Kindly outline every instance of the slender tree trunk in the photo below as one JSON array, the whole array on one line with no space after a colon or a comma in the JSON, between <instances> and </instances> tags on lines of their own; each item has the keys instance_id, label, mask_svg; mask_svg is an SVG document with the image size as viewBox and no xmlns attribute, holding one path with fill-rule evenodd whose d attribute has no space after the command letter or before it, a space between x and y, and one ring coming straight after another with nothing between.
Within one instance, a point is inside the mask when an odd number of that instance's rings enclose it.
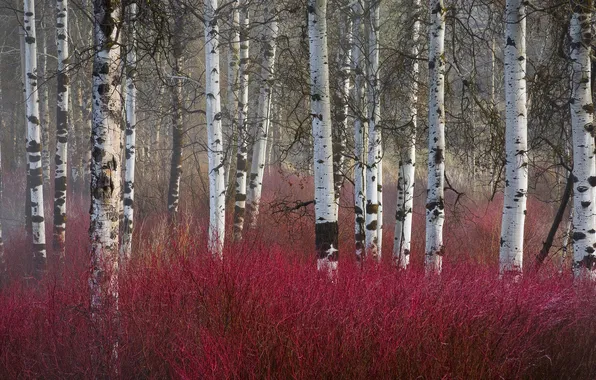
<instances>
[{"instance_id":1,"label":"slender tree trunk","mask_svg":"<svg viewBox=\"0 0 596 380\"><path fill-rule=\"evenodd\" d=\"M2 155L2 144L6 135L7 127L5 119L3 103L3 95L0 83L0 286L6 282L6 275L7 269L5 257L5 251L3 237L2 221L4 213L3 212L3 178Z\"/></svg>"},{"instance_id":2,"label":"slender tree trunk","mask_svg":"<svg viewBox=\"0 0 596 380\"><path fill-rule=\"evenodd\" d=\"M222 258L225 233L225 195L226 189L224 181L224 166L223 143L220 103L219 33L216 16L218 5L217 0L205 0L205 36L206 44L205 48L206 60L206 111L208 138L210 205L209 248L213 255Z\"/></svg>"},{"instance_id":3,"label":"slender tree trunk","mask_svg":"<svg viewBox=\"0 0 596 380\"><path fill-rule=\"evenodd\" d=\"M50 123L49 102L49 80L47 60L48 51L47 46L47 32L45 22L45 14L42 15L43 20L41 24L41 36L42 50L39 74L42 82L41 86L39 87L40 95L40 113L42 137L42 160L43 182L46 191L49 187L50 177L50 163L49 140ZM45 13L45 3L43 7Z\"/></svg>"},{"instance_id":4,"label":"slender tree trunk","mask_svg":"<svg viewBox=\"0 0 596 380\"><path fill-rule=\"evenodd\" d=\"M430 25L429 74L429 111L428 122L429 126L428 171L428 183L426 207L426 232L425 265L427 273L440 273L442 269L443 242L444 206L444 176L445 154L445 140L444 131L445 125L444 92L445 61L444 48L445 22L445 11L442 0L430 0Z\"/></svg>"},{"instance_id":5,"label":"slender tree trunk","mask_svg":"<svg viewBox=\"0 0 596 380\"><path fill-rule=\"evenodd\" d=\"M276 49L276 40L278 32L278 24L276 18L272 18L272 14L276 13L272 2L266 2L263 6L263 25L260 38L261 42L261 48L260 53L262 61L262 65L260 79L260 89L258 102L256 126L255 141L253 145L253 152L250 177L247 192L247 220L250 228L255 228L257 224L259 212L267 148L267 142L271 117L270 112L271 106L272 86L274 78L274 68Z\"/></svg>"},{"instance_id":6,"label":"slender tree trunk","mask_svg":"<svg viewBox=\"0 0 596 380\"><path fill-rule=\"evenodd\" d=\"M336 110L335 122L333 127L334 135L334 144L333 151L335 196L336 206L339 211L339 205L341 193L341 189L344 181L345 163L346 133L348 129L348 118L349 106L348 102L350 95L350 71L351 67L352 21L349 12L343 10L340 15L339 36L339 48L337 54L337 65L338 69L337 84L334 102Z\"/></svg>"},{"instance_id":7,"label":"slender tree trunk","mask_svg":"<svg viewBox=\"0 0 596 380\"><path fill-rule=\"evenodd\" d=\"M381 259L380 253L378 249L378 232L379 220L378 222L379 208L378 189L379 181L378 170L381 164L381 153L380 105L379 60L379 42L378 38L379 26L379 8L376 0L369 0L369 6L370 18L367 23L368 39L368 99L368 120L369 124L368 139L368 159L366 173L366 249L371 256L377 261Z\"/></svg>"},{"instance_id":8,"label":"slender tree trunk","mask_svg":"<svg viewBox=\"0 0 596 380\"><path fill-rule=\"evenodd\" d=\"M54 221L53 240L54 252L58 257L60 261L64 261L65 253L67 186L68 142L71 117L69 112L70 100L70 87L68 67L69 50L68 7L68 0L56 0L56 34L57 56L58 60L57 71L56 146L55 160L54 197Z\"/></svg>"},{"instance_id":9,"label":"slender tree trunk","mask_svg":"<svg viewBox=\"0 0 596 380\"><path fill-rule=\"evenodd\" d=\"M125 145L126 153L123 200L123 229L122 244L120 254L122 259L126 261L131 258L132 246L134 211L134 186L135 178L136 140L136 124L137 120L136 111L136 85L135 81L136 73L136 63L137 59L136 50L136 34L135 29L136 25L137 3L130 3L127 8L127 15L128 24L126 66L125 68L126 76L126 102L125 106L126 118L126 130Z\"/></svg>"},{"instance_id":10,"label":"slender tree trunk","mask_svg":"<svg viewBox=\"0 0 596 380\"><path fill-rule=\"evenodd\" d=\"M412 43L410 50L411 60L409 64L411 68L411 76L408 101L406 105L409 118L409 122L403 146L400 152L399 171L397 189L396 223L395 228L393 253L395 261L399 268L406 269L409 264L411 244L413 203L414 195L416 152L417 115L419 69L418 58L420 46L419 42L420 34L420 14L421 4L420 0L413 0L412 14L414 18L412 33Z\"/></svg>"},{"instance_id":11,"label":"slender tree trunk","mask_svg":"<svg viewBox=\"0 0 596 380\"><path fill-rule=\"evenodd\" d=\"M227 83L227 103L225 109L226 131L226 135L230 137L230 142L227 146L225 158L226 163L225 174L225 181L226 187L231 189L230 182L230 176L233 165L234 151L238 144L234 144L236 133L237 118L239 98L238 85L239 77L239 69L240 31L239 33L240 22L238 4L238 0L234 0L231 5L231 22L229 36L228 60Z\"/></svg>"},{"instance_id":12,"label":"slender tree trunk","mask_svg":"<svg viewBox=\"0 0 596 380\"><path fill-rule=\"evenodd\" d=\"M107 377L117 377L117 340L113 332L117 323L119 255L118 245L121 180L121 161L121 99L118 93L120 78L120 45L118 39L119 31L116 25L121 15L119 2L114 3L110 0L94 0L94 42L95 50L93 66L93 80L92 93L93 97L92 138L90 227L89 231L91 243L90 293L92 317L102 335L106 337L107 341L105 347L100 340L95 359L100 375ZM106 369L102 363L106 362L102 355L107 355L109 364Z\"/></svg>"},{"instance_id":13,"label":"slender tree trunk","mask_svg":"<svg viewBox=\"0 0 596 380\"><path fill-rule=\"evenodd\" d=\"M594 109L591 91L591 34L590 25L592 5L590 0L583 0L574 5L570 24L572 72L571 79L572 92L570 101L573 142L573 169L574 181L573 204L573 272L576 277L585 277L592 280L596 279L596 234L595 230L596 220L595 206L596 164L594 153Z\"/></svg>"},{"instance_id":14,"label":"slender tree trunk","mask_svg":"<svg viewBox=\"0 0 596 380\"><path fill-rule=\"evenodd\" d=\"M317 270L326 271L332 276L336 274L338 262L338 218L335 203L333 175L332 127L331 120L328 59L326 14L327 0L308 0L308 24L310 59L311 110L314 142L314 171L315 193L315 244L317 256Z\"/></svg>"},{"instance_id":15,"label":"slender tree trunk","mask_svg":"<svg viewBox=\"0 0 596 380\"><path fill-rule=\"evenodd\" d=\"M25 74L27 133L27 154L29 173L28 189L31 201L31 218L33 251L34 269L34 275L39 278L46 267L46 257L43 190L43 178L41 156L41 132L39 114L37 59L34 0L24 0L25 50Z\"/></svg>"},{"instance_id":16,"label":"slender tree trunk","mask_svg":"<svg viewBox=\"0 0 596 380\"><path fill-rule=\"evenodd\" d=\"M365 218L364 213L366 202L366 192L365 188L366 184L365 176L366 152L364 140L366 139L368 121L366 116L366 111L363 102L366 84L364 78L364 70L365 64L362 54L363 50L362 35L361 31L363 10L361 2L354 2L351 7L351 11L353 20L352 27L352 50L351 54L352 60L352 65L351 69L354 77L354 85L352 89L352 102L354 106L354 153L355 157L354 176L355 246L357 259L361 260L363 256L365 247Z\"/></svg>"},{"instance_id":17,"label":"slender tree trunk","mask_svg":"<svg viewBox=\"0 0 596 380\"><path fill-rule=\"evenodd\" d=\"M505 79L506 119L506 148L505 189L501 232L499 262L501 275L511 274L515 276L521 274L523 258L524 223L525 219L528 179L527 131L526 80L526 19L525 2L521 0L507 0L506 7Z\"/></svg>"},{"instance_id":18,"label":"slender tree trunk","mask_svg":"<svg viewBox=\"0 0 596 380\"><path fill-rule=\"evenodd\" d=\"M180 14L181 10L177 9L177 24L174 37L172 79L172 85L170 88L171 93L172 127L172 141L173 139L168 196L168 209L171 219L175 220L178 214L178 210L180 191L180 182L182 174L182 167L183 141L184 135L183 126L182 103L182 85L180 77L181 73L182 50L181 41L181 35L183 27L182 17Z\"/></svg>"},{"instance_id":19,"label":"slender tree trunk","mask_svg":"<svg viewBox=\"0 0 596 380\"><path fill-rule=\"evenodd\" d=\"M249 13L248 0L242 0L240 12L240 57L239 80L239 98L238 105L237 138L236 179L236 188L234 218L234 240L241 240L244 223L244 218L246 202L247 178L247 141L248 137L247 130L248 103L249 99L248 95L249 91L248 81L249 77L248 67L249 63Z\"/></svg>"}]
</instances>

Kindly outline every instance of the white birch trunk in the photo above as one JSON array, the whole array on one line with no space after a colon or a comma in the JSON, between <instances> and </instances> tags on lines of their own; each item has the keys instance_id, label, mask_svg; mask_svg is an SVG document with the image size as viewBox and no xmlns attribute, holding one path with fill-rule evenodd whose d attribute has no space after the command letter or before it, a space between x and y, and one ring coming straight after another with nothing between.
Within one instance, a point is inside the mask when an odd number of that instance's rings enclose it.
<instances>
[{"instance_id":1,"label":"white birch trunk","mask_svg":"<svg viewBox=\"0 0 596 380\"><path fill-rule=\"evenodd\" d=\"M94 42L95 50L93 66L92 107L92 132L91 136L92 148L91 171L91 196L90 219L91 261L89 282L92 316L101 334L108 334L108 346L111 352L111 360L107 368L101 368L104 377L115 377L117 353L117 340L114 334L104 330L117 322L119 255L118 245L121 180L121 117L121 100L119 90L121 67L120 46L118 39L119 31L116 26L120 21L120 7L108 0L94 0ZM105 348L100 346L96 355L101 355Z\"/></svg>"},{"instance_id":2,"label":"white birch trunk","mask_svg":"<svg viewBox=\"0 0 596 380\"><path fill-rule=\"evenodd\" d=\"M24 9L25 47L25 86L27 129L27 153L29 184L31 219L34 268L34 275L38 278L45 269L46 259L43 188L41 132L40 123L38 88L36 36L35 19L35 5L34 0L24 0Z\"/></svg>"},{"instance_id":3,"label":"white birch trunk","mask_svg":"<svg viewBox=\"0 0 596 380\"><path fill-rule=\"evenodd\" d=\"M276 51L276 40L278 32L278 24L276 19L271 17L275 12L272 2L268 2L263 5L263 25L260 38L261 44L261 49L260 53L262 62L260 78L260 89L258 101L256 126L250 177L247 192L247 219L250 228L255 228L257 224L259 212L267 148L267 144L269 129L271 118L270 112L271 108L272 86L274 78L274 67Z\"/></svg>"},{"instance_id":4,"label":"white birch trunk","mask_svg":"<svg viewBox=\"0 0 596 380\"><path fill-rule=\"evenodd\" d=\"M234 218L234 239L238 241L242 239L242 233L244 225L244 218L246 203L247 177L247 140L248 136L247 119L248 114L249 90L248 82L249 78L248 66L249 64L249 34L250 18L248 4L248 0L243 0L241 4L240 17L240 52L238 113L237 126L237 147L236 170L236 188Z\"/></svg>"},{"instance_id":5,"label":"white birch trunk","mask_svg":"<svg viewBox=\"0 0 596 380\"><path fill-rule=\"evenodd\" d=\"M354 176L354 197L355 225L355 251L357 259L361 260L363 256L365 247L365 217L364 212L366 203L365 176L366 152L364 140L367 134L367 128L368 122L366 118L366 111L363 102L365 90L364 69L365 64L362 55L363 49L361 28L363 11L361 2L354 2L351 7L353 21L352 26L352 50L351 54L352 58L352 65L351 69L354 77L354 83L351 96L355 111L354 120L354 153L355 157Z\"/></svg>"},{"instance_id":6,"label":"white birch trunk","mask_svg":"<svg viewBox=\"0 0 596 380\"><path fill-rule=\"evenodd\" d=\"M206 113L208 137L209 178L210 198L209 248L213 255L222 258L225 233L225 194L223 141L220 98L219 34L216 16L218 5L217 0L205 0L205 43L206 65Z\"/></svg>"},{"instance_id":7,"label":"white birch trunk","mask_svg":"<svg viewBox=\"0 0 596 380\"><path fill-rule=\"evenodd\" d=\"M337 210L335 206L332 155L332 126L331 121L328 58L326 13L327 0L308 0L308 23L310 63L311 112L314 143L314 174L315 196L315 244L317 256L317 270L326 272L333 277L337 271L338 259L338 221Z\"/></svg>"},{"instance_id":8,"label":"white birch trunk","mask_svg":"<svg viewBox=\"0 0 596 380\"><path fill-rule=\"evenodd\" d=\"M415 19L412 31L412 44L410 49L411 63L411 77L408 100L406 105L409 118L409 124L407 129L403 148L400 152L400 157L397 190L396 223L395 228L393 254L395 262L400 269L408 268L410 257L414 191L415 177L416 149L417 115L419 69L418 58L420 47L419 43L420 33L420 18L421 0L413 0L413 7L412 14Z\"/></svg>"},{"instance_id":9,"label":"white birch trunk","mask_svg":"<svg viewBox=\"0 0 596 380\"><path fill-rule=\"evenodd\" d=\"M68 135L71 120L69 112L70 98L70 88L68 66L69 50L68 33L68 0L56 0L56 40L58 61L57 66L57 78L56 139L54 193L54 219L53 242L54 252L62 262L65 256L66 221L67 185L68 143Z\"/></svg>"},{"instance_id":10,"label":"white birch trunk","mask_svg":"<svg viewBox=\"0 0 596 380\"><path fill-rule=\"evenodd\" d=\"M49 106L49 78L47 64L48 59L47 38L47 32L45 24L45 20L40 24L41 28L41 35L42 51L39 72L39 76L43 83L40 87L40 114L42 137L42 160L43 180L44 186L48 191L50 179L50 163L49 140L50 121ZM44 8L44 12L45 14L45 5Z\"/></svg>"},{"instance_id":11,"label":"white birch trunk","mask_svg":"<svg viewBox=\"0 0 596 380\"><path fill-rule=\"evenodd\" d=\"M137 59L136 50L136 33L135 29L137 13L137 3L131 3L127 8L128 13L127 18L128 24L126 66L125 67L126 78L125 89L126 96L125 111L126 124L125 143L125 169L123 199L123 232L120 256L125 262L131 258L134 214L134 184L135 180L136 138L136 125L137 121L136 108L136 85L135 81L136 73L136 63Z\"/></svg>"},{"instance_id":12,"label":"white birch trunk","mask_svg":"<svg viewBox=\"0 0 596 380\"><path fill-rule=\"evenodd\" d=\"M225 160L226 160L225 181L226 187L230 188L229 183L230 175L233 162L233 153L232 151L234 138L233 137L236 133L237 118L239 97L238 87L239 75L239 66L240 34L239 30L240 24L238 5L238 0L234 0L231 4L231 22L229 36L229 47L227 51L228 59L227 84L227 102L226 106L227 136L230 136L230 142L227 146Z\"/></svg>"},{"instance_id":13,"label":"white birch trunk","mask_svg":"<svg viewBox=\"0 0 596 380\"><path fill-rule=\"evenodd\" d=\"M526 77L526 19L525 4L523 0L508 0L506 4L505 56L504 61L505 81L506 119L505 147L506 151L505 184L503 212L501 232L499 261L501 275L511 274L515 276L521 274L523 257L524 222L525 220L528 180L527 131Z\"/></svg>"},{"instance_id":14,"label":"white birch trunk","mask_svg":"<svg viewBox=\"0 0 596 380\"><path fill-rule=\"evenodd\" d=\"M428 150L428 182L426 208L426 229L425 268L428 273L440 273L442 269L443 241L444 207L444 176L445 154L445 138L444 134L445 122L444 97L445 60L444 49L445 21L445 11L442 0L430 0L430 23L429 74L429 111L428 121L429 127Z\"/></svg>"},{"instance_id":15,"label":"white birch trunk","mask_svg":"<svg viewBox=\"0 0 596 380\"><path fill-rule=\"evenodd\" d=\"M573 204L573 247L574 257L572 266L575 277L584 277L592 280L596 279L596 256L595 252L596 242L596 214L595 210L596 162L594 154L594 123L593 113L594 109L591 91L591 65L590 56L591 50L590 13L591 9L587 0L574 5L570 24L572 72L571 79L572 94L570 104L573 141L573 167L574 181Z\"/></svg>"},{"instance_id":16,"label":"white birch trunk","mask_svg":"<svg viewBox=\"0 0 596 380\"><path fill-rule=\"evenodd\" d=\"M368 121L369 125L368 136L368 155L366 175L366 253L371 255L378 262L381 258L378 248L379 207L378 190L379 180L378 169L381 164L381 143L380 116L379 49L378 30L379 32L379 8L376 0L372 0L367 3L371 6L370 11L370 18L367 24L368 40L367 60L368 64Z\"/></svg>"}]
</instances>

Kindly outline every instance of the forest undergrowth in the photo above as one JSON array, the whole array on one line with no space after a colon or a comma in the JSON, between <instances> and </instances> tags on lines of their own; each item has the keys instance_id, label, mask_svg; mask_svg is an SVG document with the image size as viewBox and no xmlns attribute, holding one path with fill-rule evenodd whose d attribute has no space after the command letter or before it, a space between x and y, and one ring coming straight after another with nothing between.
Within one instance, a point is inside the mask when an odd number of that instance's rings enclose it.
<instances>
[{"instance_id":1,"label":"forest undergrowth","mask_svg":"<svg viewBox=\"0 0 596 380\"><path fill-rule=\"evenodd\" d=\"M244 379L256 378L341 379L387 378L402 379L592 379L596 377L596 290L590 285L574 285L569 270L561 271L557 260L550 260L537 272L528 270L519 282L500 281L496 278L501 202L479 202L467 201L448 209L446 229L447 245L443 275L426 277L423 270L424 215L416 213L411 269L399 272L391 263L392 236L391 208L387 200L382 264L356 262L352 254L352 213L348 207L341 207L341 233L339 274L334 282L315 270L312 218L307 206L289 214L286 207L294 207L296 198L305 201L312 188L308 181L285 179L265 193L259 227L248 232L243 242L226 244L223 261L212 258L206 250L206 210L197 210L181 215L176 226L169 223L165 215L153 215L137 220L133 260L120 270L118 323L112 327L118 336L118 359L121 378ZM98 331L92 322L88 291L88 218L83 204L73 204L74 216L69 219L67 257L63 269L50 264L47 276L38 282L27 277L26 238L14 230L7 238L6 255L11 280L0 290L0 378L93 378L97 375L91 361L93 348L106 342L105 331ZM550 207L529 199L527 233L528 264L540 248L551 220ZM282 193L292 200L285 205L278 203ZM348 205L350 189L343 195Z\"/></svg>"}]
</instances>

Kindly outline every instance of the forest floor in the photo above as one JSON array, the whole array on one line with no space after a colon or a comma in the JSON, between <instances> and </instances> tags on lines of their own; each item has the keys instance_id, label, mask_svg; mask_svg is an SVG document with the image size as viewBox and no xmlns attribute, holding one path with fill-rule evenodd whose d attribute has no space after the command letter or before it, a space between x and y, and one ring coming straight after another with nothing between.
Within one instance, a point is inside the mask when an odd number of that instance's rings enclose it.
<instances>
[{"instance_id":1,"label":"forest floor","mask_svg":"<svg viewBox=\"0 0 596 380\"><path fill-rule=\"evenodd\" d=\"M285 212L299 201L308 201L313 188L308 178L286 177L265 191L258 229L248 232L243 242L226 244L223 261L211 258L206 248L207 209L185 207L178 224L172 227L163 213L138 217L133 260L120 271L118 323L99 331L89 310L87 214L84 200L70 206L66 266L57 272L52 265L42 281L28 279L27 243L22 233L13 228L6 240L6 256L11 279L0 292L0 378L97 378L97 362L111 358L109 348L99 360L94 353L98 346L109 346L106 330L118 335L118 375L123 378L247 379L251 378L296 379L414 379L596 379L596 290L593 286L573 284L568 269L561 271L560 260L551 259L537 272L528 270L519 282L498 281L497 271L501 202L462 200L450 195L445 229L446 243L444 274L428 278L423 271L424 214L415 212L411 269L399 272L391 263L394 191L386 190L383 262L358 264L352 255L353 215L349 206L351 190L346 188L340 215L340 260L338 278L333 282L315 270L312 210L307 207ZM552 220L552 207L529 198L526 231L527 264L538 251ZM424 210L420 195L415 210Z\"/></svg>"}]
</instances>

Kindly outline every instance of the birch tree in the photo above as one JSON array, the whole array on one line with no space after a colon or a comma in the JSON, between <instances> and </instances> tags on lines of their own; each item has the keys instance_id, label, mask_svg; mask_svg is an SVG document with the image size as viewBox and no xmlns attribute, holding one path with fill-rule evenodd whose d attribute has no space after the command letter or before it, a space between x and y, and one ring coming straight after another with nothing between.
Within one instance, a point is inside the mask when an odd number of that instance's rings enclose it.
<instances>
[{"instance_id":1,"label":"birch tree","mask_svg":"<svg viewBox=\"0 0 596 380\"><path fill-rule=\"evenodd\" d=\"M70 124L69 106L70 102L70 88L68 66L69 51L68 0L56 0L56 23L57 67L56 140L55 165L54 192L54 219L53 242L54 252L63 261L65 254L66 222L67 184L68 143Z\"/></svg>"},{"instance_id":2,"label":"birch tree","mask_svg":"<svg viewBox=\"0 0 596 380\"><path fill-rule=\"evenodd\" d=\"M506 127L505 138L506 159L504 200L501 233L499 259L501 275L522 273L524 227L528 181L527 130L526 78L526 3L521 0L507 0L505 14L506 25L505 34L504 68L505 72Z\"/></svg>"},{"instance_id":3,"label":"birch tree","mask_svg":"<svg viewBox=\"0 0 596 380\"><path fill-rule=\"evenodd\" d=\"M445 24L445 12L443 0L430 0L430 33L429 38L430 42L429 55L429 94L428 121L429 127L428 150L428 182L426 206L426 231L425 266L427 273L435 272L440 273L442 268L443 242L444 206L444 176L445 154L445 138L444 134L445 122L444 96L445 59L444 46Z\"/></svg>"},{"instance_id":4,"label":"birch tree","mask_svg":"<svg viewBox=\"0 0 596 380\"><path fill-rule=\"evenodd\" d=\"M593 113L594 109L591 88L591 48L592 38L590 26L591 20L592 0L582 0L574 3L569 29L571 40L571 52L570 56L572 65L571 84L572 91L570 103L573 141L573 169L574 181L573 204L573 272L576 277L584 276L592 280L596 279L596 234L594 229L596 224L595 202L596 170L596 162L594 154L594 120Z\"/></svg>"},{"instance_id":5,"label":"birch tree","mask_svg":"<svg viewBox=\"0 0 596 380\"><path fill-rule=\"evenodd\" d=\"M34 268L34 275L39 278L46 265L46 258L44 214L43 186L41 133L40 122L37 67L36 29L35 22L35 0L24 0L24 7L25 51L25 87L27 130L27 144L26 148L28 165L28 191L30 195L30 205Z\"/></svg>"},{"instance_id":6,"label":"birch tree","mask_svg":"<svg viewBox=\"0 0 596 380\"><path fill-rule=\"evenodd\" d=\"M120 3L109 0L94 0L94 49L92 98L92 140L90 225L89 230L91 245L90 290L91 308L95 322L101 326L112 321L118 308L118 287L119 253L118 248L121 178L121 128L120 124L121 106L120 94L118 92L120 80L120 45L118 40L120 19ZM110 349L115 348L115 341L110 342ZM103 315L109 315L109 319L104 319Z\"/></svg>"},{"instance_id":7,"label":"birch tree","mask_svg":"<svg viewBox=\"0 0 596 380\"><path fill-rule=\"evenodd\" d=\"M399 152L400 157L397 190L396 221L394 239L393 255L398 267L404 269L408 267L410 258L414 188L415 179L416 149L417 113L419 69L418 58L419 53L420 21L419 14L421 6L420 0L413 0L411 13L414 19L411 36L410 57L409 64L411 76L408 92L408 99L406 104L409 120L403 148Z\"/></svg>"},{"instance_id":8,"label":"birch tree","mask_svg":"<svg viewBox=\"0 0 596 380\"><path fill-rule=\"evenodd\" d=\"M367 128L368 122L366 118L366 109L363 102L366 84L364 79L364 60L362 56L363 47L362 40L362 19L363 9L361 1L356 1L351 5L352 25L351 35L352 43L351 53L352 63L351 69L354 79L354 85L351 92L352 102L354 109L354 150L355 162L354 166L355 238L356 257L360 260L364 254L365 244L365 217L364 212L366 203L365 176L366 152L364 140L367 134Z\"/></svg>"},{"instance_id":9,"label":"birch tree","mask_svg":"<svg viewBox=\"0 0 596 380\"><path fill-rule=\"evenodd\" d=\"M225 175L225 181L226 187L230 187L229 178L232 166L233 156L230 151L234 146L233 141L236 133L235 129L237 124L238 100L239 63L240 37L239 26L240 28L239 8L238 10L239 1L235 0L230 4L231 8L230 12L231 18L228 35L229 39L229 46L227 50L228 69L227 72L227 97L225 111L226 116L225 119L227 123L227 135L231 136L230 140L232 143L228 145L225 157L226 164Z\"/></svg>"},{"instance_id":10,"label":"birch tree","mask_svg":"<svg viewBox=\"0 0 596 380\"><path fill-rule=\"evenodd\" d=\"M134 1L127 6L127 26L128 30L127 37L127 50L125 68L126 77L125 88L126 95L125 112L126 125L125 142L125 168L123 200L123 212L124 216L123 221L121 253L122 259L127 260L131 258L134 212L134 184L135 180L136 138L136 85L135 81L136 71L136 33L135 28L136 22L137 4Z\"/></svg>"},{"instance_id":11,"label":"birch tree","mask_svg":"<svg viewBox=\"0 0 596 380\"><path fill-rule=\"evenodd\" d=\"M247 178L247 146L248 130L247 126L248 106L249 99L248 95L249 87L248 85L249 75L248 67L249 63L249 37L250 17L248 5L248 0L242 0L240 7L240 42L239 91L237 126L237 147L236 170L236 187L234 217L234 239L239 241L242 237L242 233L244 225L244 218L246 202Z\"/></svg>"},{"instance_id":12,"label":"birch tree","mask_svg":"<svg viewBox=\"0 0 596 380\"><path fill-rule=\"evenodd\" d=\"M183 51L182 40L184 21L183 9L178 5L176 0L171 2L175 17L175 26L172 38L172 74L170 90L172 119L172 153L170 169L170 176L168 190L168 210L172 219L175 219L178 213L178 209L180 192L180 182L182 174L182 159L184 138L182 106L182 83L181 79L182 69L182 55Z\"/></svg>"},{"instance_id":13,"label":"birch tree","mask_svg":"<svg viewBox=\"0 0 596 380\"><path fill-rule=\"evenodd\" d=\"M218 8L217 0L205 0L205 37L206 71L206 112L208 140L209 176L210 202L209 247L212 254L222 258L225 233L225 183L222 127L221 119L222 119L220 102L219 31L217 23L216 12Z\"/></svg>"},{"instance_id":14,"label":"birch tree","mask_svg":"<svg viewBox=\"0 0 596 380\"><path fill-rule=\"evenodd\" d=\"M368 2L369 8L369 19L367 24L368 44L367 56L368 68L368 128L368 157L366 171L366 249L371 256L376 260L380 260L380 253L378 249L379 205L378 191L379 181L379 168L381 164L381 153L380 105L379 60L379 42L378 38L379 26L379 13L378 0L372 0Z\"/></svg>"},{"instance_id":15,"label":"birch tree","mask_svg":"<svg viewBox=\"0 0 596 380\"><path fill-rule=\"evenodd\" d=\"M257 223L259 212L262 190L267 148L267 143L271 118L270 114L273 83L274 79L274 69L276 50L276 40L278 32L278 25L274 5L272 1L263 2L263 24L260 35L260 39L261 47L260 52L261 60L260 87L257 108L257 114L255 136L249 181L247 192L247 218L250 228L255 228Z\"/></svg>"},{"instance_id":16,"label":"birch tree","mask_svg":"<svg viewBox=\"0 0 596 380\"><path fill-rule=\"evenodd\" d=\"M332 275L337 271L338 249L338 227L337 210L335 206L332 155L332 137L330 101L326 15L327 0L308 0L308 22L311 102L312 132L314 139L314 173L315 195L315 244L317 256L317 270L326 271Z\"/></svg>"}]
</instances>

